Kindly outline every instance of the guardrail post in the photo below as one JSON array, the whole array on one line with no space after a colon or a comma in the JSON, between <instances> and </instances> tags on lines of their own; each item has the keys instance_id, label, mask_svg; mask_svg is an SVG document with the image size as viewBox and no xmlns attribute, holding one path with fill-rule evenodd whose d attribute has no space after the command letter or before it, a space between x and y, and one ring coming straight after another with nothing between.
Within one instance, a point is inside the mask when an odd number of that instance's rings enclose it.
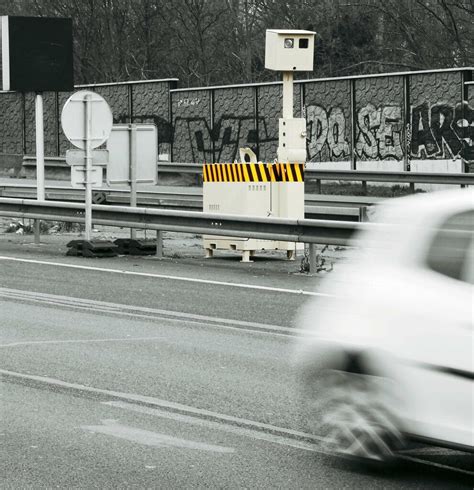
<instances>
[{"instance_id":1,"label":"guardrail post","mask_svg":"<svg viewBox=\"0 0 474 490\"><path fill-rule=\"evenodd\" d=\"M319 194L321 194L321 181L320 179L316 179L316 192Z\"/></svg>"},{"instance_id":2,"label":"guardrail post","mask_svg":"<svg viewBox=\"0 0 474 490\"><path fill-rule=\"evenodd\" d=\"M362 190L364 195L367 195L368 191L367 186L367 181L363 180L365 181L362 181Z\"/></svg>"},{"instance_id":3,"label":"guardrail post","mask_svg":"<svg viewBox=\"0 0 474 490\"><path fill-rule=\"evenodd\" d=\"M161 259L162 257L163 259L163 233L161 230L157 230L156 235L156 257Z\"/></svg>"},{"instance_id":4,"label":"guardrail post","mask_svg":"<svg viewBox=\"0 0 474 490\"><path fill-rule=\"evenodd\" d=\"M40 243L40 236L41 232L40 225L40 220L36 219L35 221L34 219L34 241L35 245L41 244Z\"/></svg>"},{"instance_id":5,"label":"guardrail post","mask_svg":"<svg viewBox=\"0 0 474 490\"><path fill-rule=\"evenodd\" d=\"M314 243L310 243L309 246L309 272L312 273L316 272L317 268L317 255L316 244Z\"/></svg>"}]
</instances>

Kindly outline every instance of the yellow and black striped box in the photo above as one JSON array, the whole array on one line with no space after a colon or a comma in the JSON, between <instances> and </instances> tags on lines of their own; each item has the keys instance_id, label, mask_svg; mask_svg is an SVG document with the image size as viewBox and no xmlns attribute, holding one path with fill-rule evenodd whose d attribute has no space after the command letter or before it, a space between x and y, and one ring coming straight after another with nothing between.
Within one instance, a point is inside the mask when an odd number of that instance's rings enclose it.
<instances>
[{"instance_id":1,"label":"yellow and black striped box","mask_svg":"<svg viewBox=\"0 0 474 490\"><path fill-rule=\"evenodd\" d=\"M203 182L304 182L304 164L300 163L214 163L203 165Z\"/></svg>"}]
</instances>

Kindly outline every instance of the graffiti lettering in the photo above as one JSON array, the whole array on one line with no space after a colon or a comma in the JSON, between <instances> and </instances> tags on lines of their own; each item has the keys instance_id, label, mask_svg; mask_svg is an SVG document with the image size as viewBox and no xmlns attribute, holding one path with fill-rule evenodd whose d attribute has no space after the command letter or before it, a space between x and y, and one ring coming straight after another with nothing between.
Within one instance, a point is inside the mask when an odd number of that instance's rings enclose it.
<instances>
[{"instance_id":1,"label":"graffiti lettering","mask_svg":"<svg viewBox=\"0 0 474 490\"><path fill-rule=\"evenodd\" d=\"M400 160L403 156L401 133L402 129L401 110L400 106L394 105L389 105L377 108L372 104L369 103L358 111L357 124L359 133L356 139L356 155L360 158L365 157L371 159L393 159Z\"/></svg>"},{"instance_id":2,"label":"graffiti lettering","mask_svg":"<svg viewBox=\"0 0 474 490\"><path fill-rule=\"evenodd\" d=\"M180 107L185 107L198 105L201 101L201 99L196 97L194 98L189 98L179 99L177 103L177 106Z\"/></svg>"},{"instance_id":3,"label":"graffiti lettering","mask_svg":"<svg viewBox=\"0 0 474 490\"><path fill-rule=\"evenodd\" d=\"M234 161L238 156L239 146L250 146L256 151L259 144L278 141L277 135L267 128L267 120L263 117L259 117L258 122L259 131L257 135L253 116L243 116L225 115L215 121L212 129L206 117L176 118L173 126L164 118L152 114L134 116L134 122L153 122L158 126L160 151L167 151L167 145L185 146L186 159L198 162L207 161ZM454 106L438 103L431 106L425 102L411 109L411 134L406 136L410 155L415 158L451 158L459 156L469 161L474 160L474 109L465 102ZM357 158L375 160L390 159L401 160L404 156L402 110L400 106L393 104L377 107L370 103L358 110L356 121L356 130L355 153ZM350 155L350 146L347 133L347 121L342 108L334 107L329 110L317 105L310 105L305 108L308 139L307 143L308 161L331 161L347 159ZM117 117L116 122L127 122L127 117ZM265 159L272 160L277 155L261 155Z\"/></svg>"},{"instance_id":4,"label":"graffiti lettering","mask_svg":"<svg viewBox=\"0 0 474 490\"><path fill-rule=\"evenodd\" d=\"M465 102L454 107L442 103L438 103L429 108L429 103L425 102L412 108L411 118L413 131L411 144L413 156L424 158L449 158L460 156L467 160L472 160L474 156L474 110Z\"/></svg>"},{"instance_id":5,"label":"graffiti lettering","mask_svg":"<svg viewBox=\"0 0 474 490\"><path fill-rule=\"evenodd\" d=\"M326 146L327 148L326 152L331 160L336 158L341 159L348 156L350 151L348 142L345 135L345 117L341 108L333 108L328 112L322 107L315 105L306 106L307 130L309 140L307 145L308 159L312 161L320 158Z\"/></svg>"},{"instance_id":6,"label":"graffiti lettering","mask_svg":"<svg viewBox=\"0 0 474 490\"><path fill-rule=\"evenodd\" d=\"M348 142L345 139L345 119L343 111L337 107L331 110L328 121L328 143L332 150L332 153L335 158L340 158L348 155L350 150Z\"/></svg>"},{"instance_id":7,"label":"graffiti lettering","mask_svg":"<svg viewBox=\"0 0 474 490\"><path fill-rule=\"evenodd\" d=\"M307 134L309 135L308 150L308 154L311 159L320 154L327 140L328 124L326 111L321 106L309 106L306 108L307 126Z\"/></svg>"},{"instance_id":8,"label":"graffiti lettering","mask_svg":"<svg viewBox=\"0 0 474 490\"><path fill-rule=\"evenodd\" d=\"M456 134L460 138L463 149L462 150L462 155L465 160L470 161L474 161L474 108L470 107L466 101L461 104L456 105L454 116L454 125Z\"/></svg>"},{"instance_id":9,"label":"graffiti lettering","mask_svg":"<svg viewBox=\"0 0 474 490\"><path fill-rule=\"evenodd\" d=\"M257 154L257 144L276 140L279 138L269 136L266 123L262 116L258 121L260 132L260 139L257 135L254 116L241 116L225 115L214 122L214 128L210 127L208 120L202 117L192 118L183 118L177 117L174 122L173 133L173 139L175 143L177 135L186 135L189 142L192 161L199 161L210 162L214 161L227 162L232 162L239 158L239 148L243 146L250 146Z\"/></svg>"},{"instance_id":10,"label":"graffiti lettering","mask_svg":"<svg viewBox=\"0 0 474 490\"><path fill-rule=\"evenodd\" d=\"M378 126L377 121L377 110L375 106L370 103L358 112L358 126L360 130L359 135L356 141L356 152L360 158L362 155L372 159L376 158L377 154L377 141L372 130L373 128Z\"/></svg>"}]
</instances>

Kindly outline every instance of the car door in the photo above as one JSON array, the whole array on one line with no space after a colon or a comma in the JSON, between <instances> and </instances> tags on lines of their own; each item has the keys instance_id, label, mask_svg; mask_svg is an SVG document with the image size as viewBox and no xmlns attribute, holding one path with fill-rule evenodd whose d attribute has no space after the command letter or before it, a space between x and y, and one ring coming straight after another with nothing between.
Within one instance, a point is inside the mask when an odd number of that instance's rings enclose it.
<instances>
[{"instance_id":1,"label":"car door","mask_svg":"<svg viewBox=\"0 0 474 490\"><path fill-rule=\"evenodd\" d=\"M474 273L473 236L474 210L450 214L432 233L428 233L418 265L411 278L410 289L415 296L410 312L410 322L414 328L406 334L402 356L403 360L398 377L404 390L403 397L406 402L405 413L409 431L422 436L463 446L473 446L474 414L474 402L473 381L474 377L473 310L473 277Z\"/></svg>"}]
</instances>

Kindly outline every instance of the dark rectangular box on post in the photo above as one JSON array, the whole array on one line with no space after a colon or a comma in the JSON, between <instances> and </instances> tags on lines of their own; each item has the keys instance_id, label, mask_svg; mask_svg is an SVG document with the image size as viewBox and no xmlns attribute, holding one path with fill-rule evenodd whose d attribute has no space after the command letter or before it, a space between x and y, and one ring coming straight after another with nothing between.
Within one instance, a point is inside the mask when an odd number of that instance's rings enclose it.
<instances>
[{"instance_id":1,"label":"dark rectangular box on post","mask_svg":"<svg viewBox=\"0 0 474 490\"><path fill-rule=\"evenodd\" d=\"M70 91L74 89L73 68L72 19L60 18L2 16L1 20L2 36L2 68L3 90L9 90L23 92L31 91L35 92L52 91Z\"/></svg>"}]
</instances>

